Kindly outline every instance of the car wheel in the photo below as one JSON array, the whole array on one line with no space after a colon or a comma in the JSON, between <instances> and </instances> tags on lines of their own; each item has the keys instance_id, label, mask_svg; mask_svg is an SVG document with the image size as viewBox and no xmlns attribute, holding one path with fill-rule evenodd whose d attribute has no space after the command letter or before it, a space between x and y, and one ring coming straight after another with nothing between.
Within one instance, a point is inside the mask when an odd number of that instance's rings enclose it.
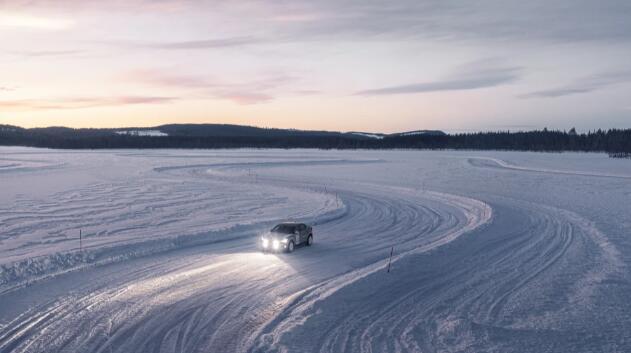
<instances>
[{"instance_id":1,"label":"car wheel","mask_svg":"<svg viewBox=\"0 0 631 353\"><path fill-rule=\"evenodd\" d=\"M293 240L289 241L289 242L287 246L287 252L290 253L294 251L295 245Z\"/></svg>"},{"instance_id":2,"label":"car wheel","mask_svg":"<svg viewBox=\"0 0 631 353\"><path fill-rule=\"evenodd\" d=\"M309 246L311 246L313 243L313 236L311 235L309 235L307 241L306 245Z\"/></svg>"}]
</instances>

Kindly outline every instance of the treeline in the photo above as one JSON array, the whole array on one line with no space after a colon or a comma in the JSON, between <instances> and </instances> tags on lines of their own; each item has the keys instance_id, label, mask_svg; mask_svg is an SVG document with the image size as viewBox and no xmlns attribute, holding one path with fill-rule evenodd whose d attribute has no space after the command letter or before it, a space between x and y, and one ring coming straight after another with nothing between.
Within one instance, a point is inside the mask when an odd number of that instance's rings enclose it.
<instances>
[{"instance_id":1,"label":"treeline","mask_svg":"<svg viewBox=\"0 0 631 353\"><path fill-rule=\"evenodd\" d=\"M631 157L631 129L596 130L578 135L574 130L566 131L541 130L524 132L488 132L453 134L419 134L411 135L397 134L387 135L380 139L355 136L351 134L312 132L305 131L291 134L280 134L278 130L269 135L243 136L228 135L216 136L198 135L140 136L128 134L120 134L108 129L76 129L60 128L26 129L12 126L0 125L0 145L11 146L23 146L68 149L168 148L302 148L339 149L463 149L486 150L551 151L583 151L606 152L615 157ZM169 132L173 133L175 129L171 128Z\"/></svg>"},{"instance_id":2,"label":"treeline","mask_svg":"<svg viewBox=\"0 0 631 353\"><path fill-rule=\"evenodd\" d=\"M521 132L485 132L457 134L442 136L430 136L415 138L408 136L393 137L383 142L386 148L405 146L409 148L446 149L506 150L533 151L567 151L606 152L618 156L623 156L631 154L631 129L616 129L591 131L583 134L577 134L573 128L568 132L543 129L535 131Z\"/></svg>"}]
</instances>

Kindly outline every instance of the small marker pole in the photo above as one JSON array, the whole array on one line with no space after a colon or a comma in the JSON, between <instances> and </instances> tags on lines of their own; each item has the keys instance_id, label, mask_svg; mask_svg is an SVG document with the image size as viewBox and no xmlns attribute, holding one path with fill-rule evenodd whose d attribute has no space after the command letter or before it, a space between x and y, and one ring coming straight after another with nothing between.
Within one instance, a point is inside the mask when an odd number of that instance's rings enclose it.
<instances>
[{"instance_id":1,"label":"small marker pole","mask_svg":"<svg viewBox=\"0 0 631 353\"><path fill-rule=\"evenodd\" d=\"M393 248L392 246L390 255L387 269L387 273L390 273L391 263L391 261L393 253Z\"/></svg>"},{"instance_id":2,"label":"small marker pole","mask_svg":"<svg viewBox=\"0 0 631 353\"><path fill-rule=\"evenodd\" d=\"M80 251L82 251L82 231L80 228L80 240L79 238L80 242Z\"/></svg>"}]
</instances>

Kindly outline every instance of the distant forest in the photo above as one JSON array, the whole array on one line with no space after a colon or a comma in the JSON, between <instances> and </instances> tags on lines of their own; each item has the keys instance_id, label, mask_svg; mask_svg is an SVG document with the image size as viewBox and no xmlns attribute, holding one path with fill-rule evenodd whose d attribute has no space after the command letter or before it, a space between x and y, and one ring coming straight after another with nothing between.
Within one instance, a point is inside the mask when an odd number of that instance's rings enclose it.
<instances>
[{"instance_id":1,"label":"distant forest","mask_svg":"<svg viewBox=\"0 0 631 353\"><path fill-rule=\"evenodd\" d=\"M235 148L285 148L354 149L451 149L541 151L584 151L609 153L613 157L631 157L631 129L598 130L579 134L573 129L569 131L543 130L523 132L488 132L448 134L438 131L423 131L393 134L343 133L334 132L270 129L233 125L203 124L199 125L175 124L151 128L97 129L74 129L58 127L26 129L7 125L0 125L0 145L9 146L21 146L68 149L171 148L202 149Z\"/></svg>"}]
</instances>

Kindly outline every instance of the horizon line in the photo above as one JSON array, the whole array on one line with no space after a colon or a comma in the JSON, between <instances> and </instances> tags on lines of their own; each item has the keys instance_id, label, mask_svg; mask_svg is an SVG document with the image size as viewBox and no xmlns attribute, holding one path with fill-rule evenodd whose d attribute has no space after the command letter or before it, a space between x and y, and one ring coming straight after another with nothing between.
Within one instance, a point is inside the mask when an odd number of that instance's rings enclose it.
<instances>
[{"instance_id":1,"label":"horizon line","mask_svg":"<svg viewBox=\"0 0 631 353\"><path fill-rule=\"evenodd\" d=\"M106 130L147 129L156 128L167 125L224 125L246 127L265 129L288 130L311 132L351 133L356 133L379 134L386 135L420 131L439 131L447 134L470 133L510 132L522 132L541 131L546 130L551 131L568 132L574 129L577 133L581 133L602 130L606 131L619 129L622 130L631 129L631 127L603 127L591 129L580 129L575 127L563 128L553 128L533 126L505 126L507 127L498 126L494 128L478 129L445 129L425 128L387 132L363 130L338 130L316 129L301 129L301 128L265 126L243 124L225 123L218 123L166 123L157 125L137 126L97 127L76 127L60 125L34 126L29 127L12 124L4 124L0 123L0 126L11 126L26 129L64 128L78 130L83 129Z\"/></svg>"}]
</instances>

